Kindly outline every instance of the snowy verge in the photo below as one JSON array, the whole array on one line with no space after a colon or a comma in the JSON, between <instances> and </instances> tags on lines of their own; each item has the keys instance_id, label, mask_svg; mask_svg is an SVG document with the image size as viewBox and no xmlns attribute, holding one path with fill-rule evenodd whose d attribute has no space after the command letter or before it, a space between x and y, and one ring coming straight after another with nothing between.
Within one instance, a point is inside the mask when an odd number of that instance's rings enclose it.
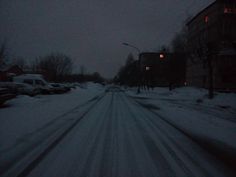
<instances>
[{"instance_id":1,"label":"snowy verge","mask_svg":"<svg viewBox=\"0 0 236 177\"><path fill-rule=\"evenodd\" d=\"M188 87L183 88L179 88L169 92L168 88L156 88L150 91L143 91L142 90L140 94L136 94L135 90L128 90L126 93L133 98L139 103L147 105L149 109L156 113L158 119L158 116L164 119L170 123L174 126L191 136L198 139L208 143L213 146L223 151L236 157L236 143L235 139L236 135L236 94L232 93L216 93L215 99L209 100L207 97L207 90L203 89L194 88Z\"/></svg>"}]
</instances>

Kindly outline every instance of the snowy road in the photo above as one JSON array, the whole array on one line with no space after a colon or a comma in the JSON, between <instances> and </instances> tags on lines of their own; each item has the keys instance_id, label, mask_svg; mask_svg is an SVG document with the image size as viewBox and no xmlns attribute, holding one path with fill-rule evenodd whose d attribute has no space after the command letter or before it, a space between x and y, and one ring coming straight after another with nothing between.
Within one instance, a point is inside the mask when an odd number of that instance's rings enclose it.
<instances>
[{"instance_id":1,"label":"snowy road","mask_svg":"<svg viewBox=\"0 0 236 177\"><path fill-rule=\"evenodd\" d=\"M53 121L39 131L27 137L31 142L36 141L28 145L20 144L15 147L18 154L13 157L8 156L7 159L13 159L4 165L1 171L1 176L6 177L96 177L181 177L217 177L230 176L230 170L219 160L202 148L187 135L179 129L169 123L165 119L149 109L146 105L141 104L117 88L110 88L108 91L92 99L81 106L76 107L56 121Z\"/></svg>"}]
</instances>

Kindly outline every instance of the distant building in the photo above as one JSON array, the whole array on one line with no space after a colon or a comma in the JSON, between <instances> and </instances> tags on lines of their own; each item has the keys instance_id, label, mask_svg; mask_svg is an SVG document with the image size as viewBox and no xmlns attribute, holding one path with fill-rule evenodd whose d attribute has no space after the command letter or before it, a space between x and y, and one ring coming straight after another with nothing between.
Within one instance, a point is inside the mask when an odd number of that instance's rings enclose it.
<instances>
[{"instance_id":1,"label":"distant building","mask_svg":"<svg viewBox=\"0 0 236 177\"><path fill-rule=\"evenodd\" d=\"M12 66L1 67L0 70L0 81L8 81L12 80L13 75L14 76L17 76L23 74L24 72L21 68L16 65L14 65Z\"/></svg>"},{"instance_id":2,"label":"distant building","mask_svg":"<svg viewBox=\"0 0 236 177\"><path fill-rule=\"evenodd\" d=\"M236 0L217 0L211 4L207 7L201 11L195 16L187 23L189 35L188 38L188 45L190 53L191 54L187 61L187 81L189 85L201 87L208 87L209 79L208 68L208 58L207 56L211 55L212 59L213 71L213 82L214 88L222 90L231 89L236 90L236 22Z\"/></svg>"},{"instance_id":3,"label":"distant building","mask_svg":"<svg viewBox=\"0 0 236 177\"><path fill-rule=\"evenodd\" d=\"M184 85L185 81L186 67L185 55L184 57L183 54L164 53L148 52L143 52L145 53L141 53L139 57L140 57L141 77L142 82L146 85L155 86L169 86L169 84L173 84L175 86L180 86Z\"/></svg>"}]
</instances>

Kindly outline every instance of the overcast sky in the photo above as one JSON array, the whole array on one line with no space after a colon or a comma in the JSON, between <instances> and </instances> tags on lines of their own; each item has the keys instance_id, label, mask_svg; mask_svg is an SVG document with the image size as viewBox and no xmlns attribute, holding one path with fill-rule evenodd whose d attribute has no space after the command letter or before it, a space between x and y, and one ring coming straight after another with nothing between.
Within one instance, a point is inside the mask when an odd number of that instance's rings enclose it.
<instances>
[{"instance_id":1,"label":"overcast sky","mask_svg":"<svg viewBox=\"0 0 236 177\"><path fill-rule=\"evenodd\" d=\"M93 72L97 71L106 77L113 77L116 73L121 65L123 65L128 54L132 53L137 57L137 52L133 49L122 45L122 41L135 45L142 51L152 51L158 49L161 45L169 43L173 37L180 29L185 19L189 16L194 14L215 0L0 0L0 41L2 42L4 38L7 39L8 47L12 56L21 56L31 60L38 56L43 56L55 52L62 52L72 57L75 64L75 70L79 71L79 67L83 64L88 72Z\"/></svg>"}]
</instances>

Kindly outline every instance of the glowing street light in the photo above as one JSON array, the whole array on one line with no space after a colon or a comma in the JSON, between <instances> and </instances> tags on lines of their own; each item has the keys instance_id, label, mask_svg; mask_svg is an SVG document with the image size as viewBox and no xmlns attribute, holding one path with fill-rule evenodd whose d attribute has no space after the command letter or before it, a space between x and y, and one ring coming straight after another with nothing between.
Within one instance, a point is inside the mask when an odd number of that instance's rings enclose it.
<instances>
[{"instance_id":1,"label":"glowing street light","mask_svg":"<svg viewBox=\"0 0 236 177\"><path fill-rule=\"evenodd\" d=\"M164 59L165 57L165 56L162 52L159 56L160 59Z\"/></svg>"}]
</instances>

